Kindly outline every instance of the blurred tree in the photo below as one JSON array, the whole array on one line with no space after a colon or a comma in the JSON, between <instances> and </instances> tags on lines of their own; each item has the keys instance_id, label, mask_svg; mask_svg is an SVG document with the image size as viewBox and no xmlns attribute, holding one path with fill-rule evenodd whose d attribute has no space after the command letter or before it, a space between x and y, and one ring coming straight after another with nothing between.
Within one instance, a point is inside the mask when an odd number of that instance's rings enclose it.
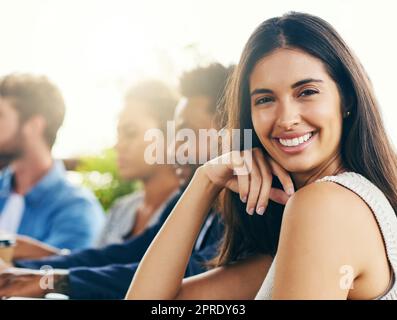
<instances>
[{"instance_id":1,"label":"blurred tree","mask_svg":"<svg viewBox=\"0 0 397 320\"><path fill-rule=\"evenodd\" d=\"M118 174L116 160L116 154L114 149L106 149L96 156L88 156L80 158L74 170L80 174L81 178L81 184L93 191L105 210L109 208L117 198L137 190L141 188L141 184L136 181L131 182L122 180Z\"/></svg>"}]
</instances>

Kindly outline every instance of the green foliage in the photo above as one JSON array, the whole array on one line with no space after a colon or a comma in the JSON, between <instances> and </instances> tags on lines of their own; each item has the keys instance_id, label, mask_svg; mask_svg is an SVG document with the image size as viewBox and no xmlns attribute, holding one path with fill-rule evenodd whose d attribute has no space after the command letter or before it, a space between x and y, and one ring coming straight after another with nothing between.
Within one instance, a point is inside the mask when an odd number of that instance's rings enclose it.
<instances>
[{"instance_id":1,"label":"green foliage","mask_svg":"<svg viewBox=\"0 0 397 320\"><path fill-rule=\"evenodd\" d=\"M121 180L117 170L116 155L114 149L106 149L96 156L89 156L81 158L77 167L76 170L81 176L82 181L82 185L92 190L106 211L109 208L117 198L132 192L142 187L139 182L129 182Z\"/></svg>"}]
</instances>

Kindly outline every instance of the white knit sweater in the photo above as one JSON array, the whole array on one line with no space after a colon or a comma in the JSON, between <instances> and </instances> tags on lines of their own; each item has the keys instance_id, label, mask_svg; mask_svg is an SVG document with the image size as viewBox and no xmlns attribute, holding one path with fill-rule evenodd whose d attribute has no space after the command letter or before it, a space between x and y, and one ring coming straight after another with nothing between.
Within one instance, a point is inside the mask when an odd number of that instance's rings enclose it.
<instances>
[{"instance_id":1,"label":"white knit sweater","mask_svg":"<svg viewBox=\"0 0 397 320\"><path fill-rule=\"evenodd\" d=\"M360 174L353 172L346 172L333 176L326 176L314 182L327 181L331 181L339 184L351 190L361 197L371 209L377 221L384 240L388 259L392 270L392 281L385 293L378 298L384 300L397 300L397 283L395 279L397 268L397 219L396 214L384 194L371 182ZM276 255L265 279L255 299L260 300L264 300L271 299L273 284L274 284Z\"/></svg>"}]
</instances>

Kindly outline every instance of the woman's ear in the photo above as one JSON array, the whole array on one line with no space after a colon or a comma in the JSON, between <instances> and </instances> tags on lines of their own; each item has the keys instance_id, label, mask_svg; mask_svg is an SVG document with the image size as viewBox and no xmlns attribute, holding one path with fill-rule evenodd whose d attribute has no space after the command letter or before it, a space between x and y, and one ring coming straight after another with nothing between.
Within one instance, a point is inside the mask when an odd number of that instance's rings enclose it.
<instances>
[{"instance_id":1,"label":"woman's ear","mask_svg":"<svg viewBox=\"0 0 397 320\"><path fill-rule=\"evenodd\" d=\"M349 111L345 111L343 115L343 118L346 118L350 116L351 112Z\"/></svg>"},{"instance_id":2,"label":"woman's ear","mask_svg":"<svg viewBox=\"0 0 397 320\"><path fill-rule=\"evenodd\" d=\"M350 94L347 98L343 99L343 118L346 118L350 116L352 112L353 107L355 100L356 99L352 96Z\"/></svg>"}]
</instances>

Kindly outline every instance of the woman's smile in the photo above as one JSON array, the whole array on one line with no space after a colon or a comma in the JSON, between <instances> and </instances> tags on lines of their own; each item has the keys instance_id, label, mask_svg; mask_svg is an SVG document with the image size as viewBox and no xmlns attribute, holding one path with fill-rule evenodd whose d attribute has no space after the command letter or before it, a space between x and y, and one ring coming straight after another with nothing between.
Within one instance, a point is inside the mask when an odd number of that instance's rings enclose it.
<instances>
[{"instance_id":1,"label":"woman's smile","mask_svg":"<svg viewBox=\"0 0 397 320\"><path fill-rule=\"evenodd\" d=\"M287 154L295 154L303 152L305 150L316 140L318 131L314 131L291 139L273 138L273 140L277 148Z\"/></svg>"}]
</instances>

